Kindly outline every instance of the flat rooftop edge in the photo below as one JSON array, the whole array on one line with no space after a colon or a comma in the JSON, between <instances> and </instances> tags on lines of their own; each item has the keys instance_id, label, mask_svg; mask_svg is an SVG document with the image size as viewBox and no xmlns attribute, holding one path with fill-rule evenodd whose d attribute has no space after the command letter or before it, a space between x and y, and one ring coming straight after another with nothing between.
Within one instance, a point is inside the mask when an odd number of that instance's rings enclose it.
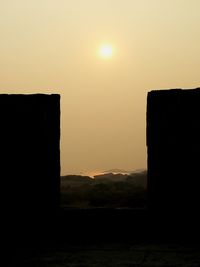
<instances>
[{"instance_id":1,"label":"flat rooftop edge","mask_svg":"<svg viewBox=\"0 0 200 267\"><path fill-rule=\"evenodd\" d=\"M190 88L184 89L180 88L168 89L157 89L159 90L154 89L149 91L148 94L158 94L162 93L160 94L171 93L200 93L200 87L196 87L198 88L194 88L188 89Z\"/></svg>"}]
</instances>

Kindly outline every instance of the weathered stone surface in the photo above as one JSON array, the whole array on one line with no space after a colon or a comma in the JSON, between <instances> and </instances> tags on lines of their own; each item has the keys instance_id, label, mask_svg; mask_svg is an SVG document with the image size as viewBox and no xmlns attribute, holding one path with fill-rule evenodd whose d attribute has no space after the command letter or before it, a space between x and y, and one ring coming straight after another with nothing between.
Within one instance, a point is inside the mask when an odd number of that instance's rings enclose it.
<instances>
[{"instance_id":1,"label":"weathered stone surface","mask_svg":"<svg viewBox=\"0 0 200 267\"><path fill-rule=\"evenodd\" d=\"M159 214L173 213L174 216L180 215L190 218L188 215L197 215L200 208L200 88L187 90L176 89L168 90L152 91L148 93L147 106L147 139L148 161L148 198L149 208Z\"/></svg>"}]
</instances>

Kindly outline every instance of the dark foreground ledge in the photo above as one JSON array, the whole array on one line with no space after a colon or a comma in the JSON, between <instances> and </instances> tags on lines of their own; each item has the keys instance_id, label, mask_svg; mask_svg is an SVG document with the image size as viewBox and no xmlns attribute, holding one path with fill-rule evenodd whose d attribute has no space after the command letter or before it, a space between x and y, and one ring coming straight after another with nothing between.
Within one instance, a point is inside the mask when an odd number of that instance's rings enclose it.
<instances>
[{"instance_id":1,"label":"dark foreground ledge","mask_svg":"<svg viewBox=\"0 0 200 267\"><path fill-rule=\"evenodd\" d=\"M67 243L74 242L83 242L87 243L96 242L126 242L130 243L139 242L159 241L166 242L188 242L192 241L197 242L200 240L200 231L199 227L200 221L197 213L195 217L187 217L187 215L176 216L171 214L155 214L146 209L109 209L100 208L96 209L61 209L51 230L47 234L46 238L61 242Z\"/></svg>"},{"instance_id":2,"label":"dark foreground ledge","mask_svg":"<svg viewBox=\"0 0 200 267\"><path fill-rule=\"evenodd\" d=\"M21 264L18 266L58 266L58 264L66 266L100 266L116 266L120 264L124 266L200 266L195 264L200 263L200 237L198 228L192 228L183 221L175 221L171 217L171 224L159 217L155 217L146 210L108 209L71 209L69 210L61 210L55 219L50 221L40 234L22 244L17 239L12 255L16 255L14 261ZM10 249L9 254L13 251Z\"/></svg>"}]
</instances>

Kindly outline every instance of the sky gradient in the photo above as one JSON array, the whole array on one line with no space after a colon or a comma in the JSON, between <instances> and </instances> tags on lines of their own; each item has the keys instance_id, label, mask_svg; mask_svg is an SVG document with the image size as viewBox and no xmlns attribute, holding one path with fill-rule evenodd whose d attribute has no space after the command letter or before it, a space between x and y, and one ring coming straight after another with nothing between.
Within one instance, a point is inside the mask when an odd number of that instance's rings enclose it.
<instances>
[{"instance_id":1,"label":"sky gradient","mask_svg":"<svg viewBox=\"0 0 200 267\"><path fill-rule=\"evenodd\" d=\"M182 88L194 88L200 86L200 0L28 0L0 0L0 32L1 36L0 47L0 93L61 93L61 174L98 172L114 168L129 170L146 168L146 100L147 92L153 89ZM101 44L106 42L112 44L114 51L113 56L109 60L99 57L98 50Z\"/></svg>"}]
</instances>

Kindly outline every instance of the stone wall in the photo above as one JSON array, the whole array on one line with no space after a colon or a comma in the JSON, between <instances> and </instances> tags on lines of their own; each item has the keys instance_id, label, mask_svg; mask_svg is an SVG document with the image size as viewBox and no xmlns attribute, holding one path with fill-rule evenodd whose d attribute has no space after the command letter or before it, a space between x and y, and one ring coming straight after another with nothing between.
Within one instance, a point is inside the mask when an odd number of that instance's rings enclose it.
<instances>
[{"instance_id":1,"label":"stone wall","mask_svg":"<svg viewBox=\"0 0 200 267\"><path fill-rule=\"evenodd\" d=\"M46 95L42 94L28 95L8 95L2 94L0 97L0 163L1 197L1 214L7 230L15 234L19 231L25 232L25 228L28 236L32 232L37 232L38 228L43 224L46 218L53 217L59 206L60 186L60 125L60 95Z\"/></svg>"},{"instance_id":2,"label":"stone wall","mask_svg":"<svg viewBox=\"0 0 200 267\"><path fill-rule=\"evenodd\" d=\"M148 163L148 201L150 210L155 211L159 214L173 213L175 216L181 214L186 216L189 214L196 214L200 207L200 89L185 90L178 89L154 91L148 92L147 107L147 141Z\"/></svg>"}]
</instances>

